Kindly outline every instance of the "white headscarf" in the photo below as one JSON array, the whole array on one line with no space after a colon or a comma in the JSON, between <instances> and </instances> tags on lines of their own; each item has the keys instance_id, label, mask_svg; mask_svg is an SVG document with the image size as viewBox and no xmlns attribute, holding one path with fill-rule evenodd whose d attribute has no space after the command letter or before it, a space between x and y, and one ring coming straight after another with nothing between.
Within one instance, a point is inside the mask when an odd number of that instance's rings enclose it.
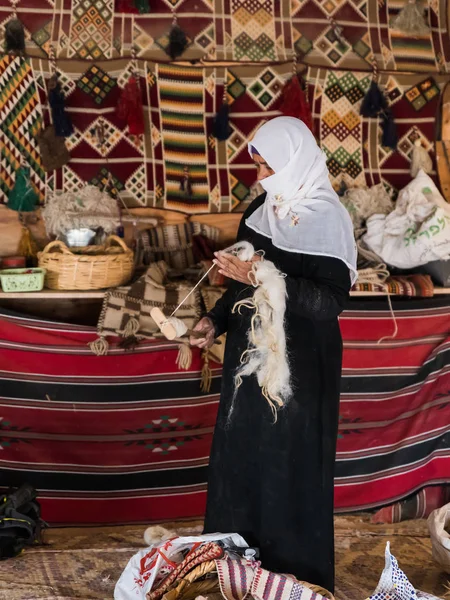
<instances>
[{"instance_id":1,"label":"white headscarf","mask_svg":"<svg viewBox=\"0 0 450 600\"><path fill-rule=\"evenodd\" d=\"M351 219L347 211L332 188L329 178L325 155L318 146L313 135L304 123L298 119L290 117L278 117L264 124L258 131L249 145L249 153L253 155L253 148L263 158L275 173L260 182L267 193L266 201L246 220L246 225L258 233L270 238L275 246L285 251L332 257L342 260L350 269L352 284L357 280L357 254Z\"/></svg>"}]
</instances>

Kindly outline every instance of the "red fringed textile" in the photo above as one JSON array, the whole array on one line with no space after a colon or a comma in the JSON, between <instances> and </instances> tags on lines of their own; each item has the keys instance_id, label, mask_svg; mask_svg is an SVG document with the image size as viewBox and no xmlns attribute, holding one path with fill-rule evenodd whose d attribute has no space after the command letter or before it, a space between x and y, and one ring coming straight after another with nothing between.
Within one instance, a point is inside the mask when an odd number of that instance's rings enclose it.
<instances>
[{"instance_id":1,"label":"red fringed textile","mask_svg":"<svg viewBox=\"0 0 450 600\"><path fill-rule=\"evenodd\" d=\"M145 131L141 93L138 81L134 76L131 76L128 82L123 89L117 106L117 116L124 121L126 121L131 135L142 135Z\"/></svg>"},{"instance_id":2,"label":"red fringed textile","mask_svg":"<svg viewBox=\"0 0 450 600\"><path fill-rule=\"evenodd\" d=\"M313 131L312 116L309 104L307 98L300 82L300 76L295 75L285 84L282 95L282 102L279 108L283 115L297 118L303 121L311 131Z\"/></svg>"}]
</instances>

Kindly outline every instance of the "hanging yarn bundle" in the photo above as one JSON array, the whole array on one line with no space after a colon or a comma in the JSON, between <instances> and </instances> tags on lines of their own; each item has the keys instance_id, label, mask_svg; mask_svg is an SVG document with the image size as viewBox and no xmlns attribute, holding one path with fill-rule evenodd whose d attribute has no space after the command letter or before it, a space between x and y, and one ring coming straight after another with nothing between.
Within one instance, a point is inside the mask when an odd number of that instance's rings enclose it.
<instances>
[{"instance_id":1,"label":"hanging yarn bundle","mask_svg":"<svg viewBox=\"0 0 450 600\"><path fill-rule=\"evenodd\" d=\"M181 29L178 23L176 15L174 14L172 25L168 38L168 44L165 50L168 55L174 60L181 56L187 48L189 42L185 32Z\"/></svg>"},{"instance_id":2,"label":"hanging yarn bundle","mask_svg":"<svg viewBox=\"0 0 450 600\"><path fill-rule=\"evenodd\" d=\"M303 121L312 132L313 130L313 124L311 111L307 95L307 85L301 74L297 72L297 57L294 53L293 68L293 75L286 83L283 89L281 97L282 101L279 108L283 115L297 118Z\"/></svg>"},{"instance_id":3,"label":"hanging yarn bundle","mask_svg":"<svg viewBox=\"0 0 450 600\"><path fill-rule=\"evenodd\" d=\"M70 159L70 155L65 143L64 138L56 135L55 128L52 124L44 129L37 135L37 139L39 147L42 165L46 172L50 172L55 170L61 168L68 163Z\"/></svg>"},{"instance_id":4,"label":"hanging yarn bundle","mask_svg":"<svg viewBox=\"0 0 450 600\"><path fill-rule=\"evenodd\" d=\"M382 146L395 150L398 142L398 137L395 123L392 112L388 105L385 95L380 89L378 85L378 68L375 60L373 63L373 77L368 90L361 104L360 113L363 117L370 118L381 118L382 122Z\"/></svg>"},{"instance_id":5,"label":"hanging yarn bundle","mask_svg":"<svg viewBox=\"0 0 450 600\"><path fill-rule=\"evenodd\" d=\"M73 132L73 126L70 118L65 108L65 96L58 79L58 75L56 72L50 79L48 85L48 98L51 109L53 123L56 136L63 137L69 137Z\"/></svg>"},{"instance_id":6,"label":"hanging yarn bundle","mask_svg":"<svg viewBox=\"0 0 450 600\"><path fill-rule=\"evenodd\" d=\"M5 52L10 54L21 55L25 54L25 32L23 24L14 13L14 17L5 24L4 43Z\"/></svg>"},{"instance_id":7,"label":"hanging yarn bundle","mask_svg":"<svg viewBox=\"0 0 450 600\"><path fill-rule=\"evenodd\" d=\"M420 2L420 0L406 0L405 6L396 17L392 20L391 27L403 33L412 37L424 36L430 34L430 29L425 21L424 14L424 8Z\"/></svg>"},{"instance_id":8,"label":"hanging yarn bundle","mask_svg":"<svg viewBox=\"0 0 450 600\"><path fill-rule=\"evenodd\" d=\"M420 170L422 170L426 173L431 173L433 167L431 158L427 150L424 148L420 139L417 139L414 144L410 169L411 176L414 178L416 177Z\"/></svg>"},{"instance_id":9,"label":"hanging yarn bundle","mask_svg":"<svg viewBox=\"0 0 450 600\"><path fill-rule=\"evenodd\" d=\"M232 132L232 128L229 122L229 108L227 87L226 76L225 77L223 98L222 103L214 119L213 126L213 133L214 137L220 141L224 141L228 139Z\"/></svg>"},{"instance_id":10,"label":"hanging yarn bundle","mask_svg":"<svg viewBox=\"0 0 450 600\"><path fill-rule=\"evenodd\" d=\"M145 131L144 117L141 90L137 76L133 73L129 78L122 91L117 106L117 115L122 121L127 122L129 134L138 136L143 135Z\"/></svg>"}]
</instances>

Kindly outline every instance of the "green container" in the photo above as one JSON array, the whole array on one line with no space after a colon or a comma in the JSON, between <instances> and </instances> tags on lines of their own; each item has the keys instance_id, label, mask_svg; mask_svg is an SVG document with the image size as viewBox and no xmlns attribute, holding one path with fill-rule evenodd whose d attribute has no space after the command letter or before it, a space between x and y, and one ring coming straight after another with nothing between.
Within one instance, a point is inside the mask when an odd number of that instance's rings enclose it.
<instances>
[{"instance_id":1,"label":"green container","mask_svg":"<svg viewBox=\"0 0 450 600\"><path fill-rule=\"evenodd\" d=\"M45 270L38 268L24 268L20 269L8 269L0 271L0 279L3 292L32 292L41 291L44 286L44 282Z\"/></svg>"}]
</instances>

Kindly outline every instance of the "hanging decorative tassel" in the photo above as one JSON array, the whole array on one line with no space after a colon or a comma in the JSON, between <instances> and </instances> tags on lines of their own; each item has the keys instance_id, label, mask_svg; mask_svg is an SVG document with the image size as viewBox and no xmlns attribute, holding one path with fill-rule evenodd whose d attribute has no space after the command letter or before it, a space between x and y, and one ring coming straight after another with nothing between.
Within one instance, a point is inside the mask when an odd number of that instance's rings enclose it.
<instances>
[{"instance_id":1,"label":"hanging decorative tassel","mask_svg":"<svg viewBox=\"0 0 450 600\"><path fill-rule=\"evenodd\" d=\"M33 238L30 231L24 222L22 220L22 233L21 238L19 242L18 254L26 258L28 263L30 261L35 262L37 258L38 250L36 243Z\"/></svg>"},{"instance_id":2,"label":"hanging decorative tassel","mask_svg":"<svg viewBox=\"0 0 450 600\"><path fill-rule=\"evenodd\" d=\"M56 73L49 79L48 90L48 98L52 114L52 118L56 136L68 138L74 131L70 118L65 109L65 98L64 93L61 88L61 84L58 80L58 74Z\"/></svg>"},{"instance_id":3,"label":"hanging decorative tassel","mask_svg":"<svg viewBox=\"0 0 450 600\"><path fill-rule=\"evenodd\" d=\"M169 35L169 42L166 49L166 53L170 56L173 61L182 55L186 49L188 45L188 39L185 33L179 26L177 22L177 18L175 14L174 16L172 26Z\"/></svg>"},{"instance_id":4,"label":"hanging decorative tassel","mask_svg":"<svg viewBox=\"0 0 450 600\"><path fill-rule=\"evenodd\" d=\"M179 369L183 370L187 370L191 367L192 363L192 353L191 349L188 344L180 344L178 353L176 363Z\"/></svg>"},{"instance_id":5,"label":"hanging decorative tassel","mask_svg":"<svg viewBox=\"0 0 450 600\"><path fill-rule=\"evenodd\" d=\"M419 0L406 0L406 3L404 7L396 17L392 20L391 27L403 33L412 37L423 36L429 34L430 30L424 19L424 9Z\"/></svg>"},{"instance_id":6,"label":"hanging decorative tassel","mask_svg":"<svg viewBox=\"0 0 450 600\"><path fill-rule=\"evenodd\" d=\"M30 212L34 211L39 201L38 196L31 183L30 176L30 167L23 165L19 167L16 173L16 177L14 186L8 196L7 207L18 212Z\"/></svg>"},{"instance_id":7,"label":"hanging decorative tassel","mask_svg":"<svg viewBox=\"0 0 450 600\"><path fill-rule=\"evenodd\" d=\"M150 12L150 8L148 0L134 0L134 5L137 10L139 14L146 14Z\"/></svg>"},{"instance_id":8,"label":"hanging decorative tassel","mask_svg":"<svg viewBox=\"0 0 450 600\"><path fill-rule=\"evenodd\" d=\"M209 352L207 349L203 354L203 359L204 363L201 374L201 381L200 388L203 393L209 393L211 389L212 381L212 371L209 362L210 357L209 356Z\"/></svg>"},{"instance_id":9,"label":"hanging decorative tassel","mask_svg":"<svg viewBox=\"0 0 450 600\"><path fill-rule=\"evenodd\" d=\"M363 117L370 118L376 118L380 112L388 109L386 98L379 87L376 79L374 77L361 105L360 113Z\"/></svg>"},{"instance_id":10,"label":"hanging decorative tassel","mask_svg":"<svg viewBox=\"0 0 450 600\"><path fill-rule=\"evenodd\" d=\"M19 19L16 16L5 24L4 44L5 42L5 52L11 54L21 55L25 54L25 33L23 25Z\"/></svg>"},{"instance_id":11,"label":"hanging decorative tassel","mask_svg":"<svg viewBox=\"0 0 450 600\"><path fill-rule=\"evenodd\" d=\"M286 82L281 95L282 101L279 108L283 115L297 118L303 121L313 133L313 127L312 116L307 94L307 86L301 74L297 73L297 56L294 51L293 60L293 73L291 78Z\"/></svg>"},{"instance_id":12,"label":"hanging decorative tassel","mask_svg":"<svg viewBox=\"0 0 450 600\"><path fill-rule=\"evenodd\" d=\"M420 139L417 139L414 144L410 169L411 176L415 178L420 170L422 170L426 173L431 173L432 169L432 161L430 156L426 149L423 147Z\"/></svg>"},{"instance_id":13,"label":"hanging decorative tassel","mask_svg":"<svg viewBox=\"0 0 450 600\"><path fill-rule=\"evenodd\" d=\"M189 173L189 167L185 166L183 170L183 178L180 184L180 189L185 195L188 199L191 199L193 194L192 191L192 184Z\"/></svg>"},{"instance_id":14,"label":"hanging decorative tassel","mask_svg":"<svg viewBox=\"0 0 450 600\"><path fill-rule=\"evenodd\" d=\"M388 109L382 113L382 141L381 143L383 147L389 148L396 151L398 141L398 137L397 130L393 116L391 111Z\"/></svg>"},{"instance_id":15,"label":"hanging decorative tassel","mask_svg":"<svg viewBox=\"0 0 450 600\"><path fill-rule=\"evenodd\" d=\"M226 77L225 75L224 87L224 91L222 104L218 112L215 117L213 125L213 133L214 137L220 141L224 141L228 139L232 132L232 129L229 122L229 109L227 87Z\"/></svg>"},{"instance_id":16,"label":"hanging decorative tassel","mask_svg":"<svg viewBox=\"0 0 450 600\"><path fill-rule=\"evenodd\" d=\"M294 74L285 85L282 92L282 102L279 108L283 115L297 118L303 121L312 132L313 128L311 110L301 83L301 76Z\"/></svg>"},{"instance_id":17,"label":"hanging decorative tassel","mask_svg":"<svg viewBox=\"0 0 450 600\"><path fill-rule=\"evenodd\" d=\"M140 326L139 320L134 316L128 315L129 317L123 330L123 337L125 338L129 337L134 336L138 333Z\"/></svg>"},{"instance_id":18,"label":"hanging decorative tassel","mask_svg":"<svg viewBox=\"0 0 450 600\"><path fill-rule=\"evenodd\" d=\"M92 352L98 356L103 356L107 355L109 348L109 344L107 340L102 336L93 341L88 344Z\"/></svg>"},{"instance_id":19,"label":"hanging decorative tassel","mask_svg":"<svg viewBox=\"0 0 450 600\"><path fill-rule=\"evenodd\" d=\"M139 82L136 76L132 74L122 90L117 107L117 116L128 125L129 134L138 136L144 134L145 130L143 108L141 92Z\"/></svg>"}]
</instances>

